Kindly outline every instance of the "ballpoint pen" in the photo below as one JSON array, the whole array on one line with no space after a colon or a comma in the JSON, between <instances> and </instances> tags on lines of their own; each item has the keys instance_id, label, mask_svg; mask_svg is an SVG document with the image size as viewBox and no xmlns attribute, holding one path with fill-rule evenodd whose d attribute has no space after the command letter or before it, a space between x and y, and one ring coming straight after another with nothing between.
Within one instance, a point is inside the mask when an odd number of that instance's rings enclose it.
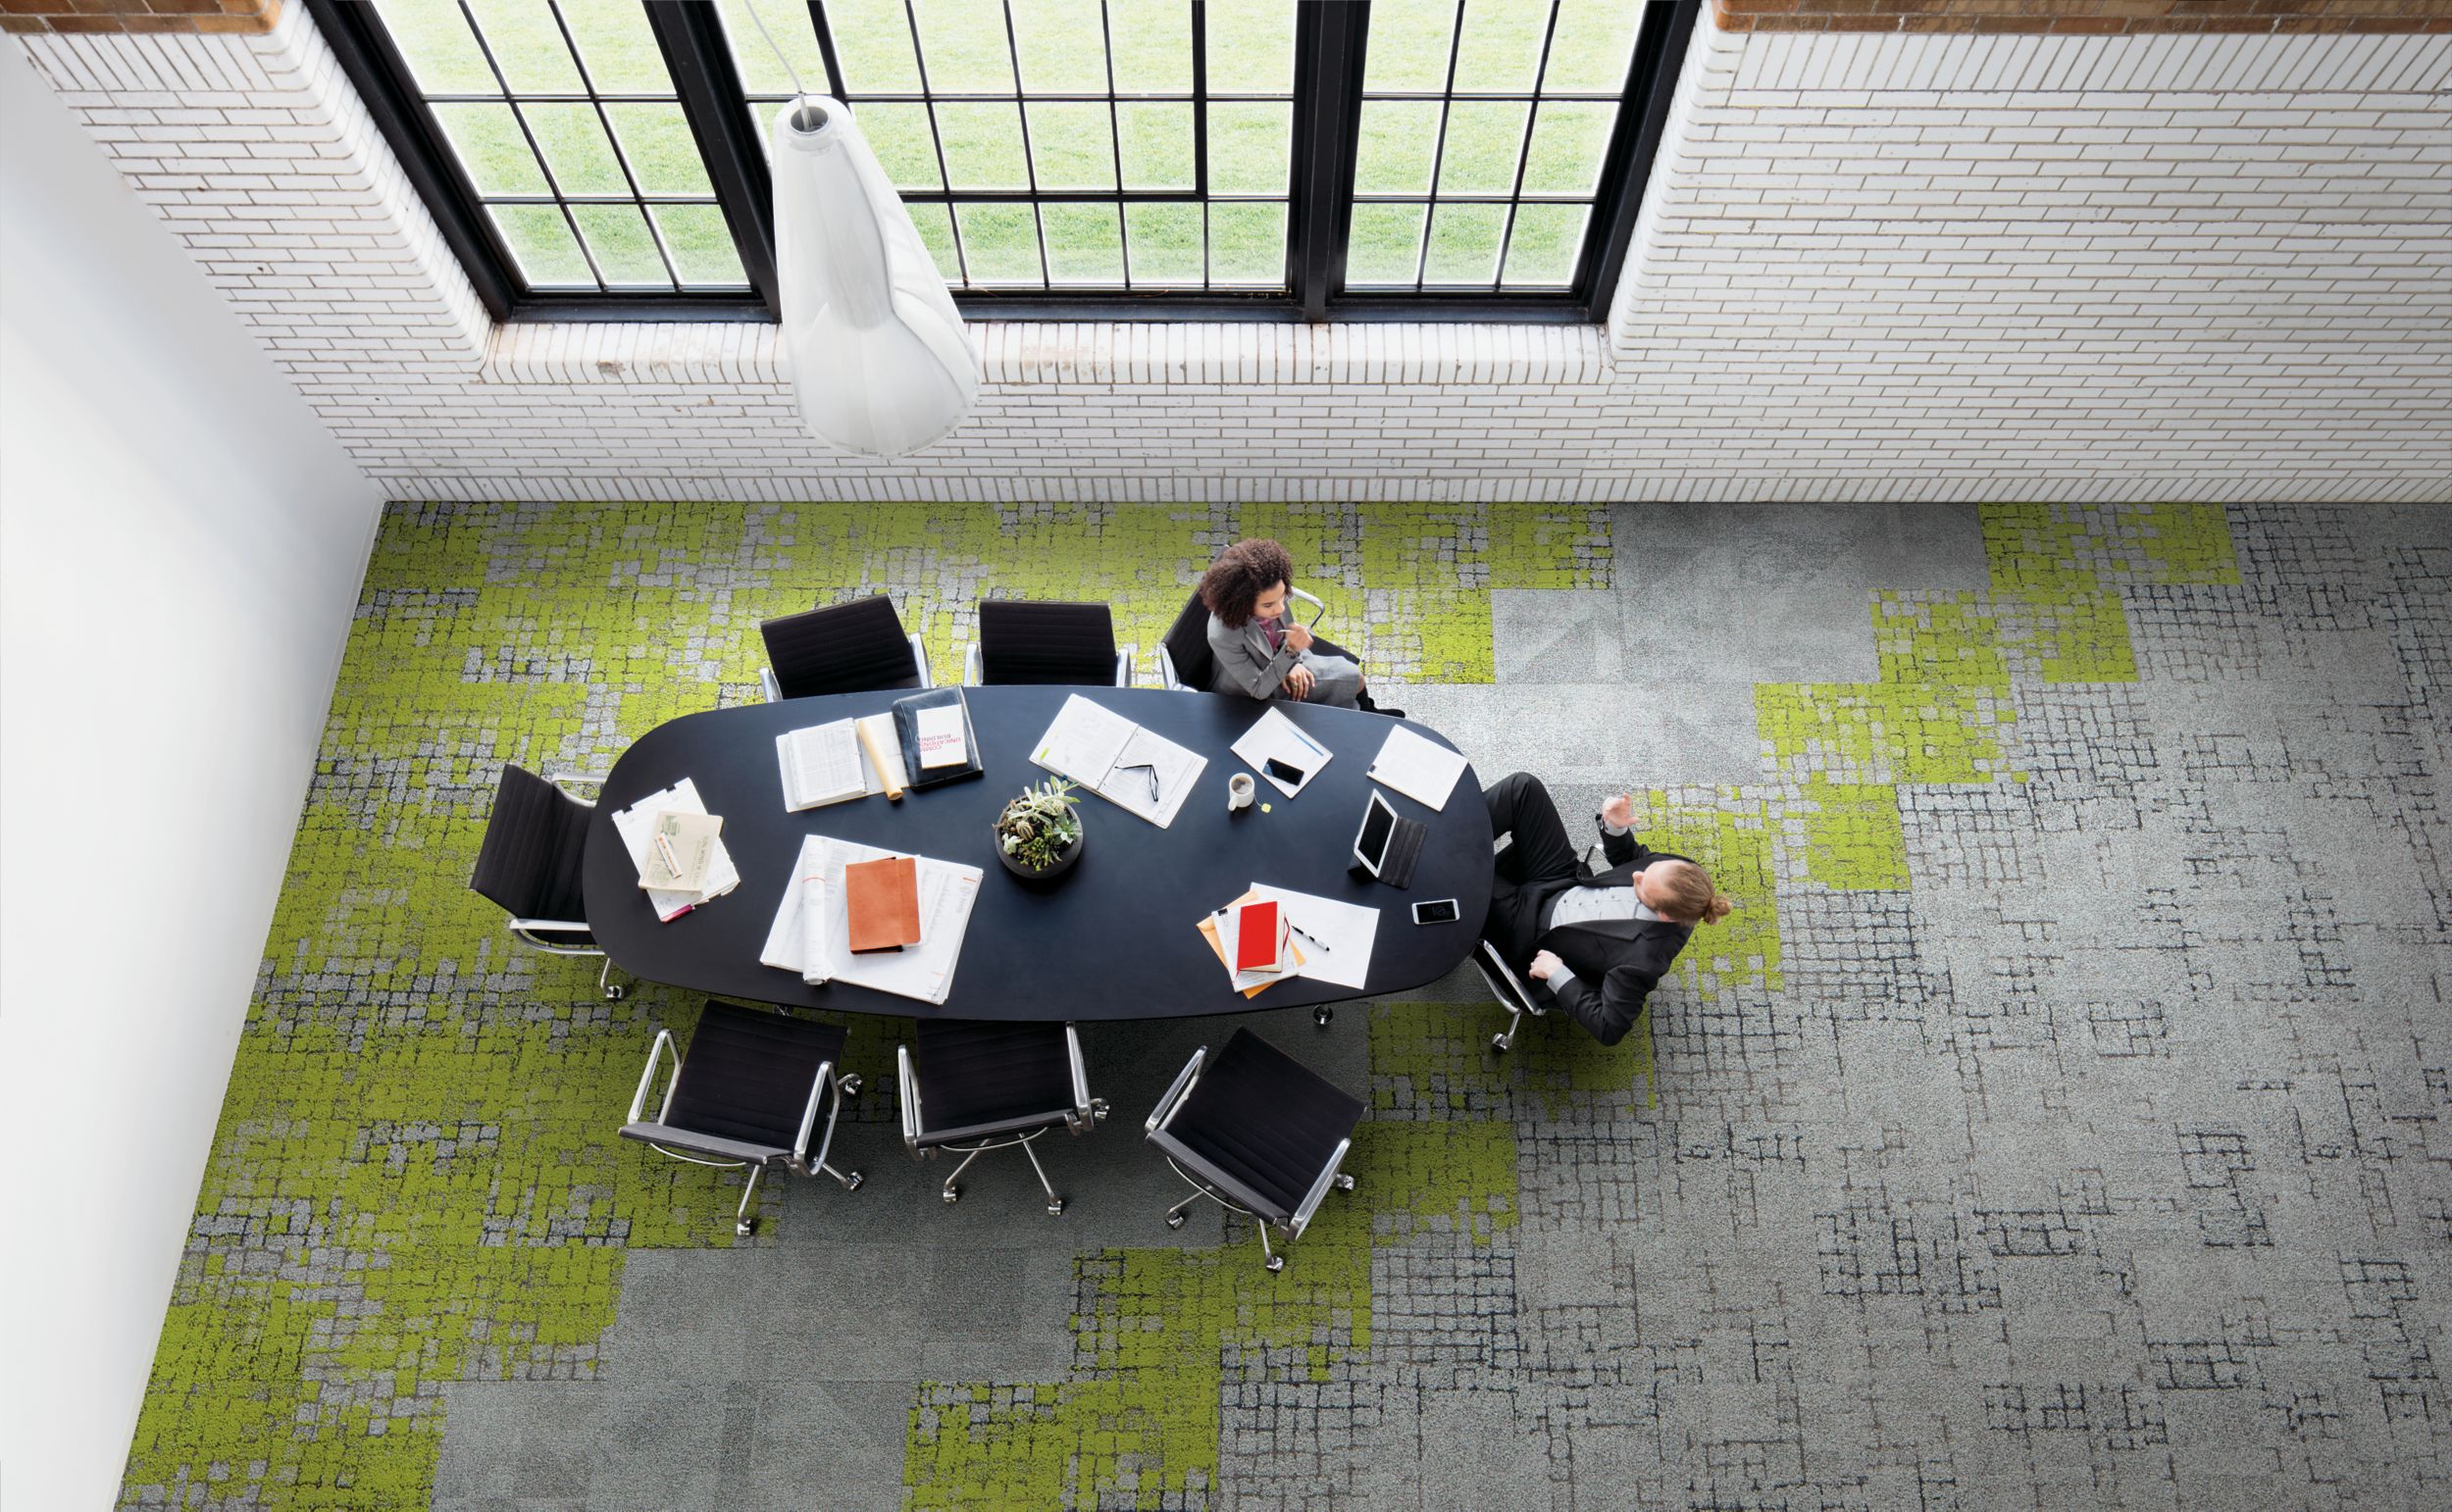
<instances>
[{"instance_id":1,"label":"ballpoint pen","mask_svg":"<svg viewBox=\"0 0 2452 1512\"><path fill-rule=\"evenodd\" d=\"M1323 954L1333 953L1333 947L1328 946L1298 925L1293 925L1290 920L1289 927L1293 932L1307 941Z\"/></svg>"}]
</instances>

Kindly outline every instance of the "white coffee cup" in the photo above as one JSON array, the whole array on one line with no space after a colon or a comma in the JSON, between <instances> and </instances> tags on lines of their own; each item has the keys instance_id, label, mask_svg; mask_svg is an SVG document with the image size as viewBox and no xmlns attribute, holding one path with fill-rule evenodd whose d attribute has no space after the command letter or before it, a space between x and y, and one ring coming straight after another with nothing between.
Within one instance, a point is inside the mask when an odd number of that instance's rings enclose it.
<instances>
[{"instance_id":1,"label":"white coffee cup","mask_svg":"<svg viewBox=\"0 0 2452 1512\"><path fill-rule=\"evenodd\" d=\"M1255 794L1255 781L1250 774L1238 773L1230 777L1229 782L1228 807L1230 813L1248 808L1252 804Z\"/></svg>"}]
</instances>

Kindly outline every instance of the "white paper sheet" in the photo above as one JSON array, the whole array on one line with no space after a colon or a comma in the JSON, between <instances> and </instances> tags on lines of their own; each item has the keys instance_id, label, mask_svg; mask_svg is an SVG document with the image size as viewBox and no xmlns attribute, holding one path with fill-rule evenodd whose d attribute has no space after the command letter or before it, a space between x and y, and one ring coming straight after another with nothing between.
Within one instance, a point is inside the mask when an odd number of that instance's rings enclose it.
<instances>
[{"instance_id":1,"label":"white paper sheet","mask_svg":"<svg viewBox=\"0 0 2452 1512\"><path fill-rule=\"evenodd\" d=\"M904 950L850 954L835 944L848 937L842 871L845 864L901 854L826 836L805 836L794 879L816 872L826 879L819 905L825 910L819 932L831 958L823 964L828 978L941 1005L948 994L982 875L981 869L923 857L916 858L921 919L921 943ZM808 978L809 926L804 916L803 887L788 886L759 958L762 964Z\"/></svg>"},{"instance_id":2,"label":"white paper sheet","mask_svg":"<svg viewBox=\"0 0 2452 1512\"><path fill-rule=\"evenodd\" d=\"M846 719L785 732L776 738L787 812L796 812L859 796L865 791L863 762L853 722Z\"/></svg>"},{"instance_id":3,"label":"white paper sheet","mask_svg":"<svg viewBox=\"0 0 2452 1512\"><path fill-rule=\"evenodd\" d=\"M1294 941L1306 958L1294 974L1356 988L1362 987L1367 980L1381 910L1256 882L1252 887L1262 899L1277 899L1295 931Z\"/></svg>"},{"instance_id":4,"label":"white paper sheet","mask_svg":"<svg viewBox=\"0 0 2452 1512\"><path fill-rule=\"evenodd\" d=\"M1392 730L1367 774L1374 781L1413 798L1435 811L1440 810L1468 763L1462 755L1436 744L1401 726Z\"/></svg>"},{"instance_id":5,"label":"white paper sheet","mask_svg":"<svg viewBox=\"0 0 2452 1512\"><path fill-rule=\"evenodd\" d=\"M1332 758L1332 753L1280 710L1272 706L1233 743L1230 749L1257 775L1289 798L1297 796ZM1269 772L1265 763L1272 756L1303 772L1303 781L1290 784Z\"/></svg>"},{"instance_id":6,"label":"white paper sheet","mask_svg":"<svg viewBox=\"0 0 2452 1512\"><path fill-rule=\"evenodd\" d=\"M653 843L654 816L667 810L704 815L707 811L690 779L684 778L669 787L612 815L612 821L635 866L644 875L646 856ZM670 922L699 904L731 891L740 882L740 874L719 837L701 892L679 892L651 889L644 893L661 922Z\"/></svg>"},{"instance_id":7,"label":"white paper sheet","mask_svg":"<svg viewBox=\"0 0 2452 1512\"><path fill-rule=\"evenodd\" d=\"M1125 717L1076 693L1068 698L1035 749L1033 762L1087 785L1104 777L1138 727Z\"/></svg>"}]
</instances>

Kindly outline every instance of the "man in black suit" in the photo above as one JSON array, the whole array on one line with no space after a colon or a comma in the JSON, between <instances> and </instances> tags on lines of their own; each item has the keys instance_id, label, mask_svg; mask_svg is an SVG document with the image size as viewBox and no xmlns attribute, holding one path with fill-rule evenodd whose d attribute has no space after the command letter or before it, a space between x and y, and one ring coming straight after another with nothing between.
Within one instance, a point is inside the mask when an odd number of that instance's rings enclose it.
<instances>
[{"instance_id":1,"label":"man in black suit","mask_svg":"<svg viewBox=\"0 0 2452 1512\"><path fill-rule=\"evenodd\" d=\"M1591 874L1581 863L1551 796L1538 779L1519 772L1485 789L1494 834L1512 837L1495 859L1496 881L1483 933L1537 993L1546 992L1604 1045L1615 1044L1630 1031L1651 990L1667 971L1697 923L1716 923L1732 909L1701 867L1689 858L1649 849L1631 835L1631 797L1611 797L1598 816L1608 870Z\"/></svg>"}]
</instances>

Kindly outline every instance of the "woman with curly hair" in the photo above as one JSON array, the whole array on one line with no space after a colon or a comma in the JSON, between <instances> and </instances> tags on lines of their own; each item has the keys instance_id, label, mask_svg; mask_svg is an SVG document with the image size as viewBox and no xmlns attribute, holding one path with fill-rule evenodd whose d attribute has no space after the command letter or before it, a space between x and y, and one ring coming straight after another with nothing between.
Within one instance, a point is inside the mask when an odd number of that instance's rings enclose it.
<instances>
[{"instance_id":1,"label":"woman with curly hair","mask_svg":"<svg viewBox=\"0 0 2452 1512\"><path fill-rule=\"evenodd\" d=\"M1315 637L1288 612L1293 565L1288 549L1272 538L1242 539L1224 549L1202 577L1198 593L1209 614L1206 636L1214 661L1212 690L1264 699L1283 697L1319 704L1370 708L1360 668L1355 661L1315 650Z\"/></svg>"}]
</instances>

